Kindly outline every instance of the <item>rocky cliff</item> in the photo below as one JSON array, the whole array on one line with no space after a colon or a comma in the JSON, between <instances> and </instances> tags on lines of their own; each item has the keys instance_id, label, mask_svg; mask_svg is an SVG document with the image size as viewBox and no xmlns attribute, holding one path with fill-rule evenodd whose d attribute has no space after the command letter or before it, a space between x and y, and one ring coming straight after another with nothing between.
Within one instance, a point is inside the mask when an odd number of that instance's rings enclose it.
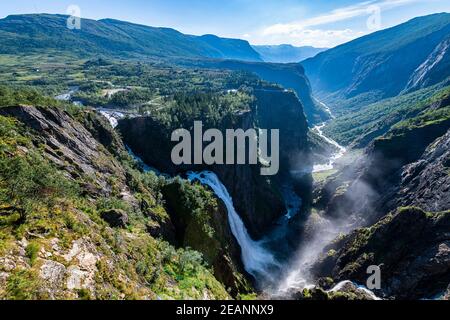
<instances>
[{"instance_id":1,"label":"rocky cliff","mask_svg":"<svg viewBox=\"0 0 450 320\"><path fill-rule=\"evenodd\" d=\"M417 208L402 208L386 217L370 228L360 229L338 241L327 248L328 252L314 268L317 277L331 277L337 282L344 280L351 280L365 286L368 277L367 268L372 265L380 266L381 270L381 289L376 291L379 296L392 299L429 299L444 296L450 285L450 236L448 232L450 225L450 213L446 212L427 213Z\"/></svg>"},{"instance_id":2,"label":"rocky cliff","mask_svg":"<svg viewBox=\"0 0 450 320\"><path fill-rule=\"evenodd\" d=\"M450 115L446 96L419 115L396 125L384 136L373 141L363 158L357 163L346 168L327 182L324 188L317 193L316 208L321 209L333 221L343 221L352 222L354 227L369 226L355 231L349 235L336 240L324 250L322 258L312 269L317 278L330 277L337 283L348 279L364 286L368 278L367 267L374 265L380 266L382 273L382 288L376 292L380 296L391 299L426 299L444 296L450 282L449 237L449 171Z\"/></svg>"},{"instance_id":3,"label":"rocky cliff","mask_svg":"<svg viewBox=\"0 0 450 320\"><path fill-rule=\"evenodd\" d=\"M212 194L201 186L194 186L186 181L179 182L185 187L174 198L170 191L174 183L140 171L138 166L128 154L120 138L105 119L88 110L66 111L53 107L13 106L0 108L1 133L0 164L0 235L0 298L15 299L152 299L163 298L226 299L253 290L240 266L239 249L231 235L226 214ZM189 210L184 210L179 198L184 196L189 200ZM184 232L178 223L187 215L189 219ZM202 246L208 237L214 240L214 246Z\"/></svg>"},{"instance_id":4,"label":"rocky cliff","mask_svg":"<svg viewBox=\"0 0 450 320\"><path fill-rule=\"evenodd\" d=\"M152 117L125 119L119 122L118 128L122 134L124 141L147 163L166 173L173 174L185 173L190 170L200 171L207 169L215 172L227 188L234 201L234 205L244 221L252 236L257 239L266 234L280 216L286 213L281 191L282 183L291 178L290 171L300 167L305 168L309 163L309 152L307 140L307 124L301 104L294 93L280 89L263 90L254 89L255 105L251 111L238 113L233 123L225 119L220 126L224 128L241 128L245 130L252 128L280 129L280 156L281 162L279 174L270 178L260 175L260 165L215 165L211 166L201 165L187 165L176 166L172 164L170 155L175 143L170 142L170 130ZM310 176L304 175L301 179L295 180L299 191L307 197L311 188Z\"/></svg>"},{"instance_id":5,"label":"rocky cliff","mask_svg":"<svg viewBox=\"0 0 450 320\"><path fill-rule=\"evenodd\" d=\"M417 68L411 76L406 87L405 91L409 92L439 83L447 78L448 74L446 71L450 66L450 37L446 37L448 38L438 44L437 46L427 59Z\"/></svg>"}]
</instances>

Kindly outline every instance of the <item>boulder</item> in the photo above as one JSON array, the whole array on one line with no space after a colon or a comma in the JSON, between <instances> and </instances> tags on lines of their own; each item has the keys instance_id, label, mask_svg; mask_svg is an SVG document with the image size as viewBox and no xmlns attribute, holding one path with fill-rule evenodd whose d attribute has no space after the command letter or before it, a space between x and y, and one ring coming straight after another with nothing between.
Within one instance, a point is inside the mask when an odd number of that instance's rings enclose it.
<instances>
[{"instance_id":1,"label":"boulder","mask_svg":"<svg viewBox=\"0 0 450 320\"><path fill-rule=\"evenodd\" d=\"M111 210L106 210L101 213L101 215L102 219L106 221L111 227L116 228L125 228L128 224L129 220L128 216L126 212L120 209L109 209Z\"/></svg>"}]
</instances>

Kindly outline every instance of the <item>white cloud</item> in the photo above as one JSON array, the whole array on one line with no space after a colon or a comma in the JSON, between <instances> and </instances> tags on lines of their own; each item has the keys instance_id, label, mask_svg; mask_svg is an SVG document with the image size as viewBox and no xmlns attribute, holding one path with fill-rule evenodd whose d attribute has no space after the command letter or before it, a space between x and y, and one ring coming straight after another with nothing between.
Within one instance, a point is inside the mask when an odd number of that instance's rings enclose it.
<instances>
[{"instance_id":1,"label":"white cloud","mask_svg":"<svg viewBox=\"0 0 450 320\"><path fill-rule=\"evenodd\" d=\"M303 30L298 30L285 34L278 34L261 36L255 35L251 36L251 43L256 44L275 44L273 45L289 43L298 46L311 46L324 48L327 47L333 47L365 35L365 33L360 31L354 31L350 29L334 30L308 29L301 29Z\"/></svg>"},{"instance_id":2,"label":"white cloud","mask_svg":"<svg viewBox=\"0 0 450 320\"><path fill-rule=\"evenodd\" d=\"M254 41L260 42L283 43L291 43L299 45L310 45L324 47L332 47L337 45L354 39L370 32L374 30L369 28L369 24L366 32L358 31L354 31L350 29L340 30L334 30L327 28L316 28L322 26L363 16L371 17L374 13L374 8L380 12L416 2L431 1L429 0L369 0L354 5L343 7L321 15L303 20L286 23L280 23L265 27L260 33L258 37L253 37Z\"/></svg>"},{"instance_id":3,"label":"white cloud","mask_svg":"<svg viewBox=\"0 0 450 320\"><path fill-rule=\"evenodd\" d=\"M425 0L373 0L367 1L358 4L337 9L326 14L307 19L300 21L282 24L277 24L267 27L263 31L263 35L280 34L285 34L311 27L323 25L346 20L361 16L370 16L370 9L375 6L382 10L388 10L400 6L406 5L415 2L420 2Z\"/></svg>"}]
</instances>

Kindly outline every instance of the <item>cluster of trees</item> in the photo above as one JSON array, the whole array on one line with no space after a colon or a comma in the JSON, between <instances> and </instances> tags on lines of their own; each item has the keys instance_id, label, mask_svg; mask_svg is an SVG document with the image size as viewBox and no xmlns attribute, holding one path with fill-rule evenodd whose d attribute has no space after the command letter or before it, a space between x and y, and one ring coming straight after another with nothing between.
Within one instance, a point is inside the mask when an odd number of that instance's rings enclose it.
<instances>
[{"instance_id":1,"label":"cluster of trees","mask_svg":"<svg viewBox=\"0 0 450 320\"><path fill-rule=\"evenodd\" d=\"M178 93L171 97L166 99L167 108L163 109L155 116L160 120L170 129L182 128L188 128L193 126L194 121L200 120L208 127L220 127L224 121L228 121L232 123L234 118L237 113L250 110L253 106L253 97L243 92L237 92L232 94L208 92L210 93Z\"/></svg>"},{"instance_id":2,"label":"cluster of trees","mask_svg":"<svg viewBox=\"0 0 450 320\"><path fill-rule=\"evenodd\" d=\"M404 120L415 117L426 111L430 106L436 102L444 100L449 94L450 90L450 86L441 86L439 85L430 87L407 94L396 97L383 100L364 107L359 111L338 117L329 125L324 130L326 135L331 136L341 144L348 145L352 143L356 143L358 147L365 147L372 139L382 135L389 131L392 126Z\"/></svg>"},{"instance_id":3,"label":"cluster of trees","mask_svg":"<svg viewBox=\"0 0 450 320\"><path fill-rule=\"evenodd\" d=\"M50 97L46 96L39 90L35 88L31 87L12 87L8 86L0 85L0 107L9 106L20 105L18 104L41 106L62 106L66 105L64 102L58 101Z\"/></svg>"}]
</instances>

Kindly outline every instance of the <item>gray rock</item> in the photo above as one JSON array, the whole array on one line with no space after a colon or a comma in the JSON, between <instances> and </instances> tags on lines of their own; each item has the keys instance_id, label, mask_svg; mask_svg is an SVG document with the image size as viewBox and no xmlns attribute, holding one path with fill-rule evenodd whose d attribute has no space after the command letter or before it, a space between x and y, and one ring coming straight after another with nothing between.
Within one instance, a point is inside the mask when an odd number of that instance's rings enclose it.
<instances>
[{"instance_id":1,"label":"gray rock","mask_svg":"<svg viewBox=\"0 0 450 320\"><path fill-rule=\"evenodd\" d=\"M40 269L40 277L49 284L53 288L61 286L65 277L66 269L64 265L55 261L49 260L45 260Z\"/></svg>"}]
</instances>

